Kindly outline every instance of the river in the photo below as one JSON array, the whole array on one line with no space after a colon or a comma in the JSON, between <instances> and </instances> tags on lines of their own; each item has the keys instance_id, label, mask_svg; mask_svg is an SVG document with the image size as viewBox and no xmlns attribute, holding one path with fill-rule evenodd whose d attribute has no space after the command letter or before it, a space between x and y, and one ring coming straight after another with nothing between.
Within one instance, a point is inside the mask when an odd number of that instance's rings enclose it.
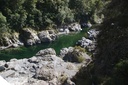
<instances>
[{"instance_id":1,"label":"river","mask_svg":"<svg viewBox=\"0 0 128 85\"><path fill-rule=\"evenodd\" d=\"M67 35L62 35L58 37L56 41L49 43L44 43L28 47L23 47L25 46L16 48L11 48L4 50L0 51L0 60L3 60L8 61L13 58L19 59L24 58L29 58L35 55L39 50L47 48L54 48L56 51L57 55L59 54L60 50L61 49L65 47L74 46L75 46L75 43L84 36L86 36L87 28L84 28L84 30L78 33L74 33Z\"/></svg>"}]
</instances>

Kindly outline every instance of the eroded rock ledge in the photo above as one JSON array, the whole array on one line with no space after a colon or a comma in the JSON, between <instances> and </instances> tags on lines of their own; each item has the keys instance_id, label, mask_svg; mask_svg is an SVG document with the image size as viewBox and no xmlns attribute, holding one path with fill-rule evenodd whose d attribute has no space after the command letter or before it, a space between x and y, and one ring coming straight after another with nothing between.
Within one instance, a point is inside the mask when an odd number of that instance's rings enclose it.
<instances>
[{"instance_id":1,"label":"eroded rock ledge","mask_svg":"<svg viewBox=\"0 0 128 85\"><path fill-rule=\"evenodd\" d=\"M70 47L70 49L68 48L67 47L68 51L67 53L63 53L66 48L62 49L61 51L61 55L63 54L63 57L61 58L57 56L55 50L51 48L46 48L48 49L41 50L34 56L28 59L25 59L27 58L16 60L18 59L12 59L8 62L2 61L0 61L0 75L11 84L14 85L75 85L75 83L70 80L79 70L79 69L89 61L91 61L91 57L90 57L84 52L80 52L80 50L72 47ZM71 53L68 52L72 52L74 51L69 51L71 48L77 50L76 52L79 56L80 55L82 54L84 58L83 57L84 61L82 62L71 62L73 61L66 62L63 59L67 54L72 56L72 60L73 58L73 57ZM68 61L69 57L68 55L67 60ZM77 57L76 55L75 57Z\"/></svg>"}]
</instances>

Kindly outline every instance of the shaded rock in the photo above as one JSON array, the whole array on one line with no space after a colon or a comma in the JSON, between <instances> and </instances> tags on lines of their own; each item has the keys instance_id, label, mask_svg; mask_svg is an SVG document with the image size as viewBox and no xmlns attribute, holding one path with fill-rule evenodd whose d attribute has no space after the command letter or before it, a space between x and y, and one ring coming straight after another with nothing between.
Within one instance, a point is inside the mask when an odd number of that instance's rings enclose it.
<instances>
[{"instance_id":1,"label":"shaded rock","mask_svg":"<svg viewBox=\"0 0 128 85\"><path fill-rule=\"evenodd\" d=\"M5 70L5 67L4 66L0 66L0 72Z\"/></svg>"},{"instance_id":2,"label":"shaded rock","mask_svg":"<svg viewBox=\"0 0 128 85\"><path fill-rule=\"evenodd\" d=\"M34 30L31 30L27 28L25 29L23 29L20 34L20 37L22 41L23 41L25 45L32 45L36 44L41 43L41 42L36 33Z\"/></svg>"},{"instance_id":3,"label":"shaded rock","mask_svg":"<svg viewBox=\"0 0 128 85\"><path fill-rule=\"evenodd\" d=\"M88 59L91 60L91 57L85 53L85 52L80 49L71 47L67 48L65 48L61 49L60 54L60 55L63 59L64 61L75 62L79 62L80 63Z\"/></svg>"}]
</instances>

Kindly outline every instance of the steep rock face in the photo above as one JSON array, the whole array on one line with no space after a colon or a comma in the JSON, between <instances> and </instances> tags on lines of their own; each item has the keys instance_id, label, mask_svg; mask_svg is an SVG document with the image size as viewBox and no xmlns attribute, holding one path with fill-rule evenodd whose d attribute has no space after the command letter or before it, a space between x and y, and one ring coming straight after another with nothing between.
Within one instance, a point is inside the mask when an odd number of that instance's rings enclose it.
<instances>
[{"instance_id":1,"label":"steep rock face","mask_svg":"<svg viewBox=\"0 0 128 85\"><path fill-rule=\"evenodd\" d=\"M27 28L27 29L22 30L20 34L20 37L22 41L23 41L25 45L32 45L36 44L41 43L41 42L36 33L36 32L33 31Z\"/></svg>"},{"instance_id":2,"label":"steep rock face","mask_svg":"<svg viewBox=\"0 0 128 85\"><path fill-rule=\"evenodd\" d=\"M68 85L76 85L69 79L71 78L78 72L79 68L85 64L86 63L82 63L76 64L77 63L66 62L61 58L57 56L55 50L51 48L50 48L39 51L35 56L34 56L28 59L25 59L27 58L16 60L18 59L12 59L8 62L2 61L0 61L1 70L0 75L11 84L16 85L49 85L63 85L61 84Z\"/></svg>"}]
</instances>

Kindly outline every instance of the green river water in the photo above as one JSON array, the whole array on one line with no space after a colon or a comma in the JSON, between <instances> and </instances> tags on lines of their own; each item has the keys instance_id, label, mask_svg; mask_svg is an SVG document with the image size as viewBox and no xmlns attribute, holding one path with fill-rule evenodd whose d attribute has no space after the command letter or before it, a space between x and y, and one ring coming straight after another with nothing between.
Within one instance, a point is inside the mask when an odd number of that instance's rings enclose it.
<instances>
[{"instance_id":1,"label":"green river water","mask_svg":"<svg viewBox=\"0 0 128 85\"><path fill-rule=\"evenodd\" d=\"M70 35L63 35L59 36L57 40L55 42L47 43L43 43L41 44L28 47L24 47L23 45L23 47L15 48L11 48L4 50L0 51L0 60L4 60L8 61L13 58L19 59L24 58L29 58L35 55L39 50L47 48L53 48L55 49L57 54L59 54L60 50L61 49L65 47L74 46L75 46L75 43L84 36L86 35L87 29L88 28L84 28L84 30L82 32L69 34Z\"/></svg>"}]
</instances>

